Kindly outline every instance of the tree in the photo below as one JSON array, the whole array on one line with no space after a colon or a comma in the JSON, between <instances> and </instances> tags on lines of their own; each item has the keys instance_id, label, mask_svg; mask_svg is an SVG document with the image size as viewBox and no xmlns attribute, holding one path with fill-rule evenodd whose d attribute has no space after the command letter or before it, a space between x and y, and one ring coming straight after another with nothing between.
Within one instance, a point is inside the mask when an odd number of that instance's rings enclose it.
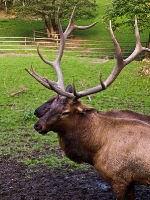
<instances>
[{"instance_id":1,"label":"tree","mask_svg":"<svg viewBox=\"0 0 150 200\"><path fill-rule=\"evenodd\" d=\"M5 10L6 15L8 10L8 9L12 4L12 0L0 0L0 9Z\"/></svg>"},{"instance_id":2,"label":"tree","mask_svg":"<svg viewBox=\"0 0 150 200\"><path fill-rule=\"evenodd\" d=\"M134 27L135 17L135 15L138 20L138 24L140 31L144 31L146 29L150 29L150 2L147 1L149 0L131 0L133 1L125 0L114 0L111 2L113 3L108 6L107 7L104 17L104 22L107 22L108 24L108 20L112 20L113 22L113 28L116 29L123 25L130 26ZM149 47L150 49L150 35L149 37L147 47ZM145 54L150 58L150 53Z\"/></svg>"},{"instance_id":3,"label":"tree","mask_svg":"<svg viewBox=\"0 0 150 200\"><path fill-rule=\"evenodd\" d=\"M108 5L105 13L104 20L105 22L109 20L113 20L113 24L116 29L122 25L133 26L135 17L135 15L138 20L138 23L141 30L144 30L145 28L149 28L150 16L150 2L149 4L148 0L131 0L133 1L125 0L113 0L111 5L110 3L109 7Z\"/></svg>"},{"instance_id":4,"label":"tree","mask_svg":"<svg viewBox=\"0 0 150 200\"><path fill-rule=\"evenodd\" d=\"M66 20L72 11L73 7L77 4L78 9L76 11L76 19L85 19L94 17L96 14L96 9L97 5L95 0L46 0L14 0L13 2L13 6L12 8L16 10L18 16L28 17L32 17L34 16L39 17L43 20L46 30L48 37L52 37L58 32L57 23L57 13L58 7L60 7L61 17Z\"/></svg>"}]
</instances>

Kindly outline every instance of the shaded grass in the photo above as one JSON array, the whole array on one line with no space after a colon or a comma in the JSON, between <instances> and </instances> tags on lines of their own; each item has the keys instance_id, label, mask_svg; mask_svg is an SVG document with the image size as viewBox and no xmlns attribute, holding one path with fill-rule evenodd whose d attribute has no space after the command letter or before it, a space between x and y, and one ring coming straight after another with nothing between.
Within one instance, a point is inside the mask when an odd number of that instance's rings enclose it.
<instances>
[{"instance_id":1,"label":"shaded grass","mask_svg":"<svg viewBox=\"0 0 150 200\"><path fill-rule=\"evenodd\" d=\"M34 31L35 30L40 29L44 29L44 26L42 21L40 20L28 20L12 19L1 19L0 22L0 37L33 37Z\"/></svg>"},{"instance_id":2,"label":"shaded grass","mask_svg":"<svg viewBox=\"0 0 150 200\"><path fill-rule=\"evenodd\" d=\"M1 145L0 152L0 157L15 158L19 161L23 162L32 166L38 163L47 164L52 168L56 166L61 166L65 161L69 166L74 165L74 163L65 158L58 144L57 135L51 132L44 136L39 134L34 131L33 125L37 120L33 113L36 108L46 101L56 93L45 88L28 75L24 68L29 68L31 63L40 75L45 76L52 80L56 80L56 76L53 70L42 62L38 56L7 56L9 55L0 57L0 89L1 93L0 106L0 141ZM96 108L101 111L105 111L115 109L128 109L142 113L150 114L150 91L149 87L150 83L150 77L139 73L139 67L143 66L143 62L131 62L121 73L115 82L106 90L97 94L91 95L91 103L85 96L82 100L83 102ZM62 62L62 68L65 80L65 86L71 83L74 77L75 84L78 91L95 86L99 84L99 70L101 69L104 81L114 67L115 59L102 64L98 63L92 63L90 58L78 58L74 56L70 56L64 55ZM23 92L10 97L11 93L16 93L23 88L27 89ZM55 57L46 55L47 59L51 60Z\"/></svg>"}]
</instances>

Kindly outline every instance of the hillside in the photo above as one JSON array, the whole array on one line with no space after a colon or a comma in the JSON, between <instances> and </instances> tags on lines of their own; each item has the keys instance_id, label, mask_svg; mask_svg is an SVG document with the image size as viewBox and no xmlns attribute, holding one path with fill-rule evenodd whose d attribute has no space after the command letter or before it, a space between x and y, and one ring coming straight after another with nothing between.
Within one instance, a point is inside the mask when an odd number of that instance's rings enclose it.
<instances>
[{"instance_id":1,"label":"hillside","mask_svg":"<svg viewBox=\"0 0 150 200\"><path fill-rule=\"evenodd\" d=\"M1 13L0 26L0 37L33 37L34 31L35 30L44 29L43 21L39 20L25 20L13 19L13 18L9 16L5 16L4 13ZM105 24L104 24L102 19L106 9L106 5L108 4L108 1L104 0L103 1L97 0L98 8L97 7L98 14L95 19L91 19L85 22L86 21L81 20L77 22L76 23L80 25L87 25L96 21L99 23L91 29L90 29L86 31L78 31L78 30L73 33L75 37L79 37L83 39L87 39L99 41L110 41L111 43L111 39L109 31ZM117 39L120 43L124 42L129 44L133 50L134 46L135 46L134 41L135 43L135 37L134 33L130 31L127 27L121 28L120 28L119 32L115 32ZM146 45L148 38L149 33L148 30L143 33L140 34L141 38L142 43L143 41L143 46L147 46ZM66 23L63 23L63 27L65 28L68 22L64 22ZM111 1L109 1L110 5ZM132 44L129 43L133 42L132 43Z\"/></svg>"}]
</instances>

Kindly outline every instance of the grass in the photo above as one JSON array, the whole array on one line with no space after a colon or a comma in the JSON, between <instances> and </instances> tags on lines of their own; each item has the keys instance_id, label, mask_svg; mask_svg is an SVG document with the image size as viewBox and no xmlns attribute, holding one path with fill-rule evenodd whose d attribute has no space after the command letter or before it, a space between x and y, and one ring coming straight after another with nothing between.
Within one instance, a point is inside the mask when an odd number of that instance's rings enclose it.
<instances>
[{"instance_id":1,"label":"grass","mask_svg":"<svg viewBox=\"0 0 150 200\"><path fill-rule=\"evenodd\" d=\"M39 134L34 131L33 125L37 120L33 113L36 108L55 94L55 93L46 89L27 74L24 68L29 67L31 63L32 63L36 71L43 76L47 76L50 80L57 80L53 70L42 62L38 56L1 56L0 59L1 66L0 67L1 72L0 75L0 89L1 93L0 110L0 141L1 145L0 152L0 157L13 158L31 166L38 164L44 164L49 165L51 169L56 166L60 166L67 162L70 167L75 164L63 156L58 144L57 136L55 133L51 132L44 136ZM138 72L139 67L143 66L143 62L133 62L126 67L119 76L113 85L106 90L100 93L91 96L92 100L91 102L86 98L81 99L83 102L92 106L102 111L105 111L113 109L130 109L141 113L150 114L149 104L150 100L149 92L150 78ZM83 90L82 85L83 84L88 88L99 84L99 70L101 69L103 75L103 79L105 79L111 71L115 61L111 60L106 63L100 64L91 63L91 59L86 58L78 58L74 56L70 56L64 55L62 62L62 67L65 78L65 85L71 84L73 77L78 91ZM26 87L25 91L17 94L17 90L18 91ZM50 56L46 57L50 60ZM16 94L16 95L12 96L11 94Z\"/></svg>"},{"instance_id":2,"label":"grass","mask_svg":"<svg viewBox=\"0 0 150 200\"><path fill-rule=\"evenodd\" d=\"M46 101L55 94L53 91L49 91L39 84L32 78L28 75L24 68L29 68L31 64L40 75L45 76L52 80L56 80L56 76L53 70L42 62L38 56L28 56L27 54L23 56L4 56L0 56L0 89L1 93L0 106L0 142L1 146L0 151L0 157L8 159L16 159L20 162L33 166L37 164L43 164L48 165L52 168L68 163L69 166L76 165L72 162L63 156L58 144L57 135L51 131L45 137L35 132L33 126L37 119L33 114L35 109ZM141 113L150 114L149 104L150 100L149 91L150 77L140 73L138 69L144 65L142 62L133 62L124 69L115 82L115 83L106 90L100 93L91 96L92 100L91 102L86 98L81 99L83 102L92 106L101 111L105 111L115 109L128 109L140 112ZM75 84L78 91L86 89L82 87L83 84L87 88L95 86L99 84L99 70L101 69L103 76L103 81L109 75L116 61L112 60L102 64L98 63L93 63L91 58L77 57L76 55L65 53L62 62L62 68L65 79L65 85L71 84L74 77ZM44 28L41 21L36 21L8 20L4 19L0 21L0 37L3 36L32 36L34 29ZM106 0L98 1L99 7L98 15L95 20L88 21L88 25L94 21L99 21L98 25L87 31L75 31L74 34L79 35L84 39L105 40L110 40L110 35L108 30L103 23L102 19L105 9ZM133 41L135 37L134 34L129 33L129 29L125 29L123 34L118 32L116 34L118 41ZM50 53L45 55L48 60L53 60L54 56ZM147 41L147 33L141 35L142 41ZM83 24L83 21L79 21L78 24Z\"/></svg>"}]
</instances>

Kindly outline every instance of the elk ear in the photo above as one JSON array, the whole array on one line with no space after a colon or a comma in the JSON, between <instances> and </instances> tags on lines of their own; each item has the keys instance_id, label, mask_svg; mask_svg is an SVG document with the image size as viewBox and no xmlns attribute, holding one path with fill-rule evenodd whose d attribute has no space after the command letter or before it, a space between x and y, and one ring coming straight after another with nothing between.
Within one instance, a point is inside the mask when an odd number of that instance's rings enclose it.
<instances>
[{"instance_id":1,"label":"elk ear","mask_svg":"<svg viewBox=\"0 0 150 200\"><path fill-rule=\"evenodd\" d=\"M89 112L89 114L95 112L97 110L93 108L88 107L90 108L85 108L77 107L78 113L84 114L88 114Z\"/></svg>"},{"instance_id":2,"label":"elk ear","mask_svg":"<svg viewBox=\"0 0 150 200\"><path fill-rule=\"evenodd\" d=\"M66 92L72 93L73 89L72 90L72 85L68 85L66 88Z\"/></svg>"}]
</instances>

